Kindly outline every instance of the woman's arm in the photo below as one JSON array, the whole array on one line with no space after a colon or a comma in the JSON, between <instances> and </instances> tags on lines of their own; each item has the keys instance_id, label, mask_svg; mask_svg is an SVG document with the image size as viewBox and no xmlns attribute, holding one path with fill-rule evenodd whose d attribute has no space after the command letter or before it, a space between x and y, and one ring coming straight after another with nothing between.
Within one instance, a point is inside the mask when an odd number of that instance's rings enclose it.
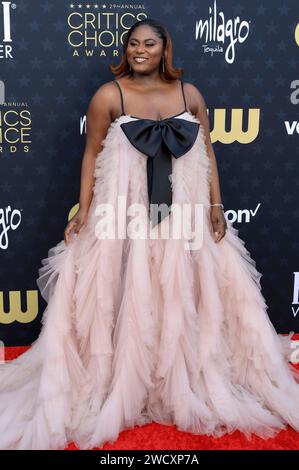
<instances>
[{"instance_id":1,"label":"woman's arm","mask_svg":"<svg viewBox=\"0 0 299 470\"><path fill-rule=\"evenodd\" d=\"M87 213L89 209L93 194L92 195L92 190L95 178L94 177L95 160L98 154L102 149L102 142L106 136L109 127L111 123L111 113L110 104L114 101L110 98L113 91L110 82L101 86L93 96L88 106L86 118L86 143L81 168L80 200L79 207L82 212Z\"/></svg>"},{"instance_id":2,"label":"woman's arm","mask_svg":"<svg viewBox=\"0 0 299 470\"><path fill-rule=\"evenodd\" d=\"M186 88L189 93L190 103L192 103L193 108L192 112L194 112L195 116L199 119L204 130L205 137L205 141L207 148L207 153L209 157L211 170L210 193L210 204L222 204L222 200L220 186L217 162L211 140L210 131L209 118L207 113L207 109L205 101L202 95L196 87L188 83ZM215 241L218 242L224 237L227 225L222 208L219 206L212 206L210 211L213 230L215 234Z\"/></svg>"},{"instance_id":3,"label":"woman's arm","mask_svg":"<svg viewBox=\"0 0 299 470\"><path fill-rule=\"evenodd\" d=\"M80 198L79 199L79 209L69 222L64 231L64 239L67 244L70 240L70 236L73 231L78 234L86 222L90 205L93 197L93 187L95 180L94 176L95 162L97 155L102 149L102 142L106 136L109 127L111 123L111 103L115 102L115 87L109 82L100 87L91 99L87 110L86 133L86 143L81 166Z\"/></svg>"}]
</instances>

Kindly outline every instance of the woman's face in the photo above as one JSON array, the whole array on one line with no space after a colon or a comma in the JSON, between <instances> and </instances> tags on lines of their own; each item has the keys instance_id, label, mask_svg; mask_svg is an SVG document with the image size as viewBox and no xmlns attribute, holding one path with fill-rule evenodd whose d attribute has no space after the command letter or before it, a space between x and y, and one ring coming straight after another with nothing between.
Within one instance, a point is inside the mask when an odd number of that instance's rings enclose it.
<instances>
[{"instance_id":1,"label":"woman's face","mask_svg":"<svg viewBox=\"0 0 299 470\"><path fill-rule=\"evenodd\" d=\"M163 41L149 25L143 25L136 28L131 35L127 47L127 59L129 64L134 72L142 74L147 74L151 73L158 68L163 54Z\"/></svg>"}]
</instances>

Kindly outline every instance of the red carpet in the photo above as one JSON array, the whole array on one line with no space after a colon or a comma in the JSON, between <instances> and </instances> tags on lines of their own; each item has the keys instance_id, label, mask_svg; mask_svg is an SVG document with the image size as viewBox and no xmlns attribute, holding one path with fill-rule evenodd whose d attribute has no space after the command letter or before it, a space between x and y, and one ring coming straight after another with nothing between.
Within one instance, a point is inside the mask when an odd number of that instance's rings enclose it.
<instances>
[{"instance_id":1,"label":"red carpet","mask_svg":"<svg viewBox=\"0 0 299 470\"><path fill-rule=\"evenodd\" d=\"M138 449L145 450L241 450L299 450L299 433L296 433L293 429L289 428L279 433L275 438L264 440L258 437L254 436L249 440L241 433L237 431L232 434L216 439L205 436L198 436L178 431L175 426L164 426L154 423L121 432L117 441L113 444L106 444L103 449L106 450L134 450ZM15 358L26 350L28 347L9 347L5 349L5 359L10 360ZM66 450L77 450L76 446L70 443ZM299 339L299 334L295 334L292 339Z\"/></svg>"}]
</instances>

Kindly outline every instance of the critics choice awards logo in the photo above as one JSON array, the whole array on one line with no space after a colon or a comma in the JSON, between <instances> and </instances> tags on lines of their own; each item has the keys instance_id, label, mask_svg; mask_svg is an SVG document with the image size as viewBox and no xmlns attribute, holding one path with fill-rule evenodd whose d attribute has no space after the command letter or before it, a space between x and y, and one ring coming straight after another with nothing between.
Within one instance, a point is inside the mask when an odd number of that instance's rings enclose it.
<instances>
[{"instance_id":1,"label":"critics choice awards logo","mask_svg":"<svg viewBox=\"0 0 299 470\"><path fill-rule=\"evenodd\" d=\"M13 59L13 43L11 31L11 23L12 11L16 8L16 4L8 1L2 1L0 4L0 60L7 59Z\"/></svg>"},{"instance_id":2,"label":"critics choice awards logo","mask_svg":"<svg viewBox=\"0 0 299 470\"><path fill-rule=\"evenodd\" d=\"M5 83L0 80L0 155L7 151L11 154L13 154L20 150L25 153L30 153L31 135L31 128L32 124L31 113L27 102L14 102L6 101L5 96Z\"/></svg>"},{"instance_id":3,"label":"critics choice awards logo","mask_svg":"<svg viewBox=\"0 0 299 470\"><path fill-rule=\"evenodd\" d=\"M67 21L68 31L67 40L72 50L73 57L93 57L95 53L100 57L106 57L108 52L117 58L119 54L118 48L122 46L126 34L134 22L139 21L147 17L144 6L141 2L135 5L118 2L107 4L70 4L70 11L68 12Z\"/></svg>"}]
</instances>

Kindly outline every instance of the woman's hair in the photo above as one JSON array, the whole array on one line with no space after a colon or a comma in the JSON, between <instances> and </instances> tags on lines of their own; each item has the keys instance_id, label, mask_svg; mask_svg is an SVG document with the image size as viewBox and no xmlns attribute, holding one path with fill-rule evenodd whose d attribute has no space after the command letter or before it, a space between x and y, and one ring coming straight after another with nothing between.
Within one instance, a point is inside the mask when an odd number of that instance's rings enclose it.
<instances>
[{"instance_id":1,"label":"woman's hair","mask_svg":"<svg viewBox=\"0 0 299 470\"><path fill-rule=\"evenodd\" d=\"M118 78L128 75L132 75L129 64L127 60L127 56L126 52L130 37L134 30L140 26L145 25L150 26L163 41L164 69L164 74L162 68L162 60L161 58L159 69L160 76L162 80L167 81L171 81L179 78L182 76L183 72L182 68L174 68L172 64L172 42L169 34L163 24L156 20L148 18L135 22L128 31L125 37L123 45L123 55L121 61L118 65L110 65L109 67L112 73ZM165 50L167 53L167 59L164 54Z\"/></svg>"}]
</instances>

